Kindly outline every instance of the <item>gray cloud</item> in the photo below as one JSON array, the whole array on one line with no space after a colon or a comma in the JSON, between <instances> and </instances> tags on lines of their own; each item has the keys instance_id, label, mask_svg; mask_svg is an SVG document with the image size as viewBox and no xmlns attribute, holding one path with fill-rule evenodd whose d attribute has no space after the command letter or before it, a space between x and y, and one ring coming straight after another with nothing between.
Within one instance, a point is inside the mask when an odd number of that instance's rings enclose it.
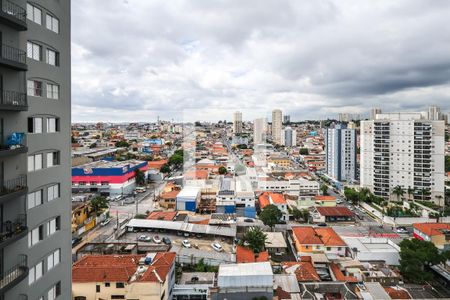
<instances>
[{"instance_id":1,"label":"gray cloud","mask_svg":"<svg viewBox=\"0 0 450 300\"><path fill-rule=\"evenodd\" d=\"M196 113L196 117L207 119L226 119L225 111L237 109L245 110L244 119L251 119L276 107L298 119L331 117L340 112L365 113L371 105L380 106L388 110L420 110L431 104L438 104L445 110L450 110L450 28L447 23L450 16L450 2L445 0L427 1L423 0L377 1L304 1L286 0L212 1L78 0L72 2L73 121L154 121L157 115L167 119L180 116L183 109L202 111L206 108L213 108L211 113Z\"/></svg>"}]
</instances>

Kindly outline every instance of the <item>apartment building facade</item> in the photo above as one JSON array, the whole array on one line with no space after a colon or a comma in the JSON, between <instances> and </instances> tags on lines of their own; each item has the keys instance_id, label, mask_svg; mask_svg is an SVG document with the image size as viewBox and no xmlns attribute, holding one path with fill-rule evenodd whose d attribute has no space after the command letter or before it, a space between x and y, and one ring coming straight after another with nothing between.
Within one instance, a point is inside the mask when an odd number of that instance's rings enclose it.
<instances>
[{"instance_id":1,"label":"apartment building facade","mask_svg":"<svg viewBox=\"0 0 450 300\"><path fill-rule=\"evenodd\" d=\"M429 120L427 112L418 113L394 113L378 114L375 120L361 121L361 186L369 188L375 195L388 199L397 200L398 196L393 193L397 185L403 188L405 198L409 197L419 200L431 200L438 204L442 204L444 200L444 139L445 125L443 120Z\"/></svg>"},{"instance_id":2,"label":"apartment building facade","mask_svg":"<svg viewBox=\"0 0 450 300\"><path fill-rule=\"evenodd\" d=\"M70 1L45 0L30 2L23 0L3 0L1 4L0 17L1 54L0 59L0 82L1 86L0 117L1 138L0 163L1 188L0 193L0 299L69 299L71 279L70 188L70 86Z\"/></svg>"},{"instance_id":3,"label":"apartment building facade","mask_svg":"<svg viewBox=\"0 0 450 300\"><path fill-rule=\"evenodd\" d=\"M276 109L272 111L272 136L273 142L277 144L281 144L282 142L281 138L282 132L282 123L283 119L282 112L280 109Z\"/></svg>"},{"instance_id":4,"label":"apartment building facade","mask_svg":"<svg viewBox=\"0 0 450 300\"><path fill-rule=\"evenodd\" d=\"M238 111L237 111L233 113L233 133L236 134L241 134L243 130L242 116L242 112Z\"/></svg>"},{"instance_id":5,"label":"apartment building facade","mask_svg":"<svg viewBox=\"0 0 450 300\"><path fill-rule=\"evenodd\" d=\"M356 180L357 168L356 152L357 152L356 130L347 128L343 125L340 124L335 126L335 128L327 128L325 131L326 157L326 171L329 176L338 181L348 181L350 182Z\"/></svg>"}]
</instances>

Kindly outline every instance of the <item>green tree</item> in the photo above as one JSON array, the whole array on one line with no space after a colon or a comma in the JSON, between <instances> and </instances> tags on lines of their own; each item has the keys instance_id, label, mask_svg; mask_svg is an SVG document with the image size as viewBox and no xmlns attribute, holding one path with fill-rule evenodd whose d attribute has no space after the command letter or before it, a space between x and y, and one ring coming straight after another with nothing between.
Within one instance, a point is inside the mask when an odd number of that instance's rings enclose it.
<instances>
[{"instance_id":1,"label":"green tree","mask_svg":"<svg viewBox=\"0 0 450 300\"><path fill-rule=\"evenodd\" d=\"M344 194L347 200L353 203L354 203L358 202L359 194L355 189L345 187L344 190Z\"/></svg>"},{"instance_id":2,"label":"green tree","mask_svg":"<svg viewBox=\"0 0 450 300\"><path fill-rule=\"evenodd\" d=\"M445 172L450 172L450 156L445 156Z\"/></svg>"},{"instance_id":3,"label":"green tree","mask_svg":"<svg viewBox=\"0 0 450 300\"><path fill-rule=\"evenodd\" d=\"M136 169L135 172L135 176L136 184L140 186L144 185L145 183L145 175L140 169Z\"/></svg>"},{"instance_id":4,"label":"green tree","mask_svg":"<svg viewBox=\"0 0 450 300\"><path fill-rule=\"evenodd\" d=\"M271 204L265 207L261 212L259 216L259 218L265 225L270 227L272 230L275 224L279 224L282 216L282 213L275 205Z\"/></svg>"},{"instance_id":5,"label":"green tree","mask_svg":"<svg viewBox=\"0 0 450 300\"><path fill-rule=\"evenodd\" d=\"M128 148L130 146L129 143L128 143L125 141L119 141L115 143L115 147L123 147Z\"/></svg>"},{"instance_id":6,"label":"green tree","mask_svg":"<svg viewBox=\"0 0 450 300\"><path fill-rule=\"evenodd\" d=\"M90 206L92 207L93 211L98 212L104 209L108 208L108 203L105 197L101 196L97 196L90 200Z\"/></svg>"},{"instance_id":7,"label":"green tree","mask_svg":"<svg viewBox=\"0 0 450 300\"><path fill-rule=\"evenodd\" d=\"M165 164L161 166L160 171L160 172L165 173L165 174L170 173L171 170L169 165L167 164Z\"/></svg>"},{"instance_id":8,"label":"green tree","mask_svg":"<svg viewBox=\"0 0 450 300\"><path fill-rule=\"evenodd\" d=\"M89 147L90 149L98 147L97 146L97 144L96 143L92 143Z\"/></svg>"},{"instance_id":9,"label":"green tree","mask_svg":"<svg viewBox=\"0 0 450 300\"><path fill-rule=\"evenodd\" d=\"M296 207L293 207L290 211L291 214L296 221L302 221L306 223L308 221L310 214L308 210L306 209L301 209L301 210Z\"/></svg>"},{"instance_id":10,"label":"green tree","mask_svg":"<svg viewBox=\"0 0 450 300\"><path fill-rule=\"evenodd\" d=\"M255 253L259 253L263 251L265 246L265 243L267 236L259 227L252 227L245 233L241 241L242 246L246 241L248 243L248 247Z\"/></svg>"},{"instance_id":11,"label":"green tree","mask_svg":"<svg viewBox=\"0 0 450 300\"><path fill-rule=\"evenodd\" d=\"M219 171L218 169L219 174L223 175L227 173L227 169L223 166L219 167Z\"/></svg>"},{"instance_id":12,"label":"green tree","mask_svg":"<svg viewBox=\"0 0 450 300\"><path fill-rule=\"evenodd\" d=\"M426 267L438 264L444 261L448 255L448 253L440 254L434 243L417 239L404 239L400 244L401 251L400 252L400 271L405 279L411 282L418 283L422 283L432 278L432 274L429 273Z\"/></svg>"},{"instance_id":13,"label":"green tree","mask_svg":"<svg viewBox=\"0 0 450 300\"><path fill-rule=\"evenodd\" d=\"M177 167L181 166L183 162L183 156L182 156L178 154L173 154L169 159L169 165L171 165Z\"/></svg>"},{"instance_id":14,"label":"green tree","mask_svg":"<svg viewBox=\"0 0 450 300\"><path fill-rule=\"evenodd\" d=\"M299 153L301 155L308 155L309 153L309 152L308 148L300 148Z\"/></svg>"},{"instance_id":15,"label":"green tree","mask_svg":"<svg viewBox=\"0 0 450 300\"><path fill-rule=\"evenodd\" d=\"M401 197L403 196L405 192L401 186L400 185L396 185L398 186L395 186L392 192L392 194L393 194L397 196L398 201L400 201Z\"/></svg>"},{"instance_id":16,"label":"green tree","mask_svg":"<svg viewBox=\"0 0 450 300\"><path fill-rule=\"evenodd\" d=\"M323 183L320 187L320 189L322 193L324 196L328 195L328 186L324 184Z\"/></svg>"}]
</instances>

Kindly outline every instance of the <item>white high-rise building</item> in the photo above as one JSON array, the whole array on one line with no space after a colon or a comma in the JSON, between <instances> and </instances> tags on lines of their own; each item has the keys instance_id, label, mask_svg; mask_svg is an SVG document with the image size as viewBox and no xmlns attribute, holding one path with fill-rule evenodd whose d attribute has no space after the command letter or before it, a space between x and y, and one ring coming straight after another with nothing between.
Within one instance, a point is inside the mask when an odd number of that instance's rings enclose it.
<instances>
[{"instance_id":1,"label":"white high-rise building","mask_svg":"<svg viewBox=\"0 0 450 300\"><path fill-rule=\"evenodd\" d=\"M241 134L243 129L242 118L242 112L238 111L235 111L233 115L233 133L236 134Z\"/></svg>"},{"instance_id":2,"label":"white high-rise building","mask_svg":"<svg viewBox=\"0 0 450 300\"><path fill-rule=\"evenodd\" d=\"M292 147L297 145L296 139L297 134L296 130L294 130L289 126L282 130L281 137L281 144L287 147Z\"/></svg>"},{"instance_id":3,"label":"white high-rise building","mask_svg":"<svg viewBox=\"0 0 450 300\"><path fill-rule=\"evenodd\" d=\"M356 153L357 144L356 137L356 130L347 128L343 125L335 125L335 128L327 128L325 131L326 159L326 171L329 176L338 181L346 181L350 182L356 180L356 168L357 170Z\"/></svg>"},{"instance_id":4,"label":"white high-rise building","mask_svg":"<svg viewBox=\"0 0 450 300\"><path fill-rule=\"evenodd\" d=\"M272 111L272 138L274 142L274 143L281 144L281 140L282 122L283 118L282 116L282 112L280 109L276 109Z\"/></svg>"},{"instance_id":5,"label":"white high-rise building","mask_svg":"<svg viewBox=\"0 0 450 300\"><path fill-rule=\"evenodd\" d=\"M382 112L380 108L372 108L370 111L369 121L370 120L375 120L377 114L381 114Z\"/></svg>"},{"instance_id":6,"label":"white high-rise building","mask_svg":"<svg viewBox=\"0 0 450 300\"><path fill-rule=\"evenodd\" d=\"M417 113L394 113L378 114L375 120L361 121L361 158L360 165L361 171L360 182L362 187L367 187L376 195L384 198L397 200L397 196L393 192L396 186L402 186L405 198L413 198L419 200L430 200L442 205L444 201L444 136L445 126L444 121L429 120L427 111ZM408 190L414 191L413 195L408 194Z\"/></svg>"},{"instance_id":7,"label":"white high-rise building","mask_svg":"<svg viewBox=\"0 0 450 300\"><path fill-rule=\"evenodd\" d=\"M254 145L265 143L267 135L268 123L266 118L259 118L254 120L254 134L253 132Z\"/></svg>"},{"instance_id":8,"label":"white high-rise building","mask_svg":"<svg viewBox=\"0 0 450 300\"><path fill-rule=\"evenodd\" d=\"M428 109L428 119L431 120L442 120L443 118L440 108L436 106L430 106Z\"/></svg>"}]
</instances>

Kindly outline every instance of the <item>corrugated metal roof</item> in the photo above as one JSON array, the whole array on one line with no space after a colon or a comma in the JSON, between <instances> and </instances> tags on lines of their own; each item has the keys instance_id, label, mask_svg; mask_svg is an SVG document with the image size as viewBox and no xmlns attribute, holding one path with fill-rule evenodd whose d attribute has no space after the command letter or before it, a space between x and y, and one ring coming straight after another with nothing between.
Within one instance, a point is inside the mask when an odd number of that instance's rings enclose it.
<instances>
[{"instance_id":1,"label":"corrugated metal roof","mask_svg":"<svg viewBox=\"0 0 450 300\"><path fill-rule=\"evenodd\" d=\"M260 263L253 263L231 264L222 264L219 266L218 279L218 286L223 288L224 287L273 287L273 274L271 266L269 262L262 262Z\"/></svg>"}]
</instances>

